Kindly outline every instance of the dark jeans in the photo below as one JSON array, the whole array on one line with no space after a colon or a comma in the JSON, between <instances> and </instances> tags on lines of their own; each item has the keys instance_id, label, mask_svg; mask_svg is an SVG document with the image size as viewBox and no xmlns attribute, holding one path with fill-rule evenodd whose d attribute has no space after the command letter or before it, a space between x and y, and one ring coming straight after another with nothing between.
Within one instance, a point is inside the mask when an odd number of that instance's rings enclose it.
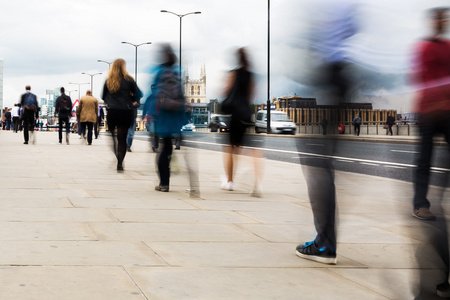
<instances>
[{"instance_id":1,"label":"dark jeans","mask_svg":"<svg viewBox=\"0 0 450 300\"><path fill-rule=\"evenodd\" d=\"M420 138L419 153L417 157L417 167L415 171L414 184L414 196L413 201L414 209L418 209L423 207L430 208L430 203L427 198L430 175L430 171L433 145L433 137L438 133L444 133L447 144L450 146L450 121L447 115L439 121L422 121L419 123L421 136Z\"/></svg>"},{"instance_id":2,"label":"dark jeans","mask_svg":"<svg viewBox=\"0 0 450 300\"><path fill-rule=\"evenodd\" d=\"M100 131L101 121L101 120L99 117L97 121L94 125L94 131L95 139L97 139Z\"/></svg>"},{"instance_id":3,"label":"dark jeans","mask_svg":"<svg viewBox=\"0 0 450 300\"><path fill-rule=\"evenodd\" d=\"M83 135L85 135L86 133L86 128L87 126L87 141L90 145L92 143L93 131L93 127L94 123L92 122L83 122L79 123L81 124Z\"/></svg>"},{"instance_id":4,"label":"dark jeans","mask_svg":"<svg viewBox=\"0 0 450 300\"><path fill-rule=\"evenodd\" d=\"M388 126L387 136L390 131L391 137L393 135L392 126L394 125L388 125L389 127Z\"/></svg>"},{"instance_id":5,"label":"dark jeans","mask_svg":"<svg viewBox=\"0 0 450 300\"><path fill-rule=\"evenodd\" d=\"M13 117L13 121L14 131L16 134L19 129L19 127L20 117Z\"/></svg>"},{"instance_id":6,"label":"dark jeans","mask_svg":"<svg viewBox=\"0 0 450 300\"><path fill-rule=\"evenodd\" d=\"M59 141L61 144L62 140L62 135L63 127L63 123L65 123L66 133L67 136L70 132L70 126L69 117L64 117L66 118L59 118Z\"/></svg>"},{"instance_id":7,"label":"dark jeans","mask_svg":"<svg viewBox=\"0 0 450 300\"><path fill-rule=\"evenodd\" d=\"M336 211L336 192L334 180L334 169L331 160L321 158L300 156L300 160L307 184L310 201L313 213L314 223L317 234L315 240L316 245L320 247L326 246L330 251L336 251L335 213ZM331 139L324 139L325 148L319 150L317 154L324 155L333 155L337 145L335 141ZM296 140L300 152L302 143L301 139Z\"/></svg>"},{"instance_id":8,"label":"dark jeans","mask_svg":"<svg viewBox=\"0 0 450 300\"><path fill-rule=\"evenodd\" d=\"M29 139L29 132L30 130L33 134L35 123L35 117L34 119L35 112L31 110L24 110L23 115L23 121L24 137L24 141L28 143Z\"/></svg>"},{"instance_id":9,"label":"dark jeans","mask_svg":"<svg viewBox=\"0 0 450 300\"><path fill-rule=\"evenodd\" d=\"M360 124L356 124L354 125L355 133L358 137L360 134Z\"/></svg>"},{"instance_id":10,"label":"dark jeans","mask_svg":"<svg viewBox=\"0 0 450 300\"><path fill-rule=\"evenodd\" d=\"M164 138L163 139L163 146L162 150L159 155L158 160L158 168L160 180L160 185L163 186L169 186L170 180L170 158L172 154L173 150L172 143L172 137L166 137Z\"/></svg>"}]
</instances>

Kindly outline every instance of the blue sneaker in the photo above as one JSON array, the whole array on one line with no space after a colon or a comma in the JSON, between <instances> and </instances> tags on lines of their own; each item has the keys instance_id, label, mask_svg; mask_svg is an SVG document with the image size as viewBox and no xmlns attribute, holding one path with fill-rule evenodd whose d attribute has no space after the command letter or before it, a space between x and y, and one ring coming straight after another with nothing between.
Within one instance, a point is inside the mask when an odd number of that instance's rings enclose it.
<instances>
[{"instance_id":1,"label":"blue sneaker","mask_svg":"<svg viewBox=\"0 0 450 300\"><path fill-rule=\"evenodd\" d=\"M297 246L296 251L296 255L300 257L322 263L327 264L337 264L337 259L335 251L331 251L326 247L318 248L315 244L313 240L312 242L308 242L303 245Z\"/></svg>"}]
</instances>

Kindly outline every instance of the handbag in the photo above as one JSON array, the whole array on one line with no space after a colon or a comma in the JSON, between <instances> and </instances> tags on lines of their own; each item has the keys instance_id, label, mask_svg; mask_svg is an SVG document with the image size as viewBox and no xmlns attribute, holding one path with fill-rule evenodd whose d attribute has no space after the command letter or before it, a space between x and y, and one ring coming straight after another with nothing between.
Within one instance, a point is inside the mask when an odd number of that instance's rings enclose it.
<instances>
[{"instance_id":1,"label":"handbag","mask_svg":"<svg viewBox=\"0 0 450 300\"><path fill-rule=\"evenodd\" d=\"M387 124L383 126L384 129L388 129L389 128L389 124L388 126Z\"/></svg>"}]
</instances>

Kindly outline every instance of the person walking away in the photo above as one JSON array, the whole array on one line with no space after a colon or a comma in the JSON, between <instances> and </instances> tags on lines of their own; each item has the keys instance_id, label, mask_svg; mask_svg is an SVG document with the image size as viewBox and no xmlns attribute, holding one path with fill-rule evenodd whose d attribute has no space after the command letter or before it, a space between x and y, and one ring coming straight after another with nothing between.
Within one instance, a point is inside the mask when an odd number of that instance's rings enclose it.
<instances>
[{"instance_id":1,"label":"person walking away","mask_svg":"<svg viewBox=\"0 0 450 300\"><path fill-rule=\"evenodd\" d=\"M104 120L104 114L103 107L99 105L98 110L97 121L94 125L94 129L95 139L98 139L99 134L100 130L101 124Z\"/></svg>"},{"instance_id":2,"label":"person walking away","mask_svg":"<svg viewBox=\"0 0 450 300\"><path fill-rule=\"evenodd\" d=\"M20 113L20 108L18 103L15 103L11 113L12 115L13 129L15 133L17 133L19 129Z\"/></svg>"},{"instance_id":3,"label":"person walking away","mask_svg":"<svg viewBox=\"0 0 450 300\"><path fill-rule=\"evenodd\" d=\"M117 159L117 171L120 172L124 171L123 163L126 153L126 140L128 131L133 121L133 103L142 97L142 94L132 76L130 76L126 70L126 62L122 59L116 59L113 63L109 72L108 77L103 87L102 98L107 106L107 124L113 140L113 151Z\"/></svg>"},{"instance_id":4,"label":"person walking away","mask_svg":"<svg viewBox=\"0 0 450 300\"><path fill-rule=\"evenodd\" d=\"M7 108L5 108L5 118L6 126L6 130L11 130L12 124L12 116L11 111Z\"/></svg>"},{"instance_id":5,"label":"person walking away","mask_svg":"<svg viewBox=\"0 0 450 300\"><path fill-rule=\"evenodd\" d=\"M155 86L153 83L151 86L151 93L147 99L144 105L143 114L144 118L146 121L146 125L147 129L150 133L150 138L151 148L153 152L158 152L159 144L159 137L155 131L157 111L156 105L157 103L155 93Z\"/></svg>"},{"instance_id":6,"label":"person walking away","mask_svg":"<svg viewBox=\"0 0 450 300\"><path fill-rule=\"evenodd\" d=\"M359 136L360 134L361 118L360 119L359 114L356 114L355 119L354 117L353 122L355 133L355 135Z\"/></svg>"},{"instance_id":7,"label":"person walking away","mask_svg":"<svg viewBox=\"0 0 450 300\"><path fill-rule=\"evenodd\" d=\"M415 49L415 58L413 64L413 82L416 87L417 93L415 110L418 114L420 133L418 151L413 179L414 192L413 203L413 216L421 221L424 236L428 239L427 250L417 251L416 255L420 266L420 299L427 299L432 298L422 294L427 292L427 283L434 278L436 285L442 277L430 278L430 273L426 273L425 269L430 268L430 260L429 253L437 253L445 264L444 273L447 279L444 283L437 285L436 291L440 297L450 298L450 285L448 281L449 269L449 253L446 215L437 217L430 209L431 204L428 198L428 190L430 182L430 172L433 149L433 138L439 134L443 134L448 145L450 145L450 41L443 36L448 32L449 8L434 8L428 11L428 16L431 26L431 35L419 41ZM433 209L440 214L444 213L441 203L444 195L445 189L441 194L439 201L433 203ZM444 187L448 187L448 174L444 175L444 180L440 185ZM433 198L438 194L433 192ZM444 169L449 167L445 164ZM434 251L430 247L435 247Z\"/></svg>"},{"instance_id":8,"label":"person walking away","mask_svg":"<svg viewBox=\"0 0 450 300\"><path fill-rule=\"evenodd\" d=\"M87 127L87 144L92 146L93 129L94 125L97 121L98 115L98 109L99 103L97 99L92 96L91 90L87 90L86 95L81 97L76 113L81 125L83 128L83 132L86 132Z\"/></svg>"},{"instance_id":9,"label":"person walking away","mask_svg":"<svg viewBox=\"0 0 450 300\"><path fill-rule=\"evenodd\" d=\"M176 66L176 57L170 45L163 45L161 49L161 63L158 68L153 85L155 88L154 92L156 96L156 108L157 106L155 130L158 136L162 138L163 145L157 159L158 174L160 180L159 184L155 187L155 191L169 192L170 180L170 161L173 151L172 137L180 132L185 116L185 100L183 95L180 75L178 71L178 66Z\"/></svg>"},{"instance_id":10,"label":"person walking away","mask_svg":"<svg viewBox=\"0 0 450 300\"><path fill-rule=\"evenodd\" d=\"M315 10L311 15L315 26L308 45L311 50L310 61L317 64L310 66L317 78L312 78L313 88L326 91L326 96L334 107L338 107L340 103L347 102L349 94L353 87L352 76L347 76L351 66L351 58L347 49L349 39L357 33L356 8L352 0L328 0L315 4ZM299 155L307 185L313 215L316 234L314 240L298 245L295 252L298 257L326 264L337 264L336 207L336 192L334 166L330 159L321 159L325 156L334 156L342 141L327 137L322 139L324 146L314 152L318 157L306 157ZM303 139L297 139L297 146L300 152L304 145ZM332 120L332 126L339 122L339 120ZM332 111L332 115L336 112Z\"/></svg>"},{"instance_id":11,"label":"person walking away","mask_svg":"<svg viewBox=\"0 0 450 300\"><path fill-rule=\"evenodd\" d=\"M22 117L23 121L24 139L24 144L28 144L30 137L30 133L34 145L35 141L34 130L36 116L38 113L38 108L37 98L35 94L31 93L31 88L28 84L25 89L26 89L26 93L21 96L21 106L23 109L23 113Z\"/></svg>"},{"instance_id":12,"label":"person walking away","mask_svg":"<svg viewBox=\"0 0 450 300\"><path fill-rule=\"evenodd\" d=\"M386 125L388 125L388 129L386 135L388 135L389 131L392 137L393 133L392 128L395 123L395 120L393 116L392 117L390 113L388 113L387 118Z\"/></svg>"},{"instance_id":13,"label":"person walking away","mask_svg":"<svg viewBox=\"0 0 450 300\"><path fill-rule=\"evenodd\" d=\"M127 136L127 152L132 152L131 148L133 141L136 128L136 122L137 114L137 110L140 104L140 98L138 99L134 99L137 101L134 101L132 105L133 115L133 121L128 131Z\"/></svg>"},{"instance_id":14,"label":"person walking away","mask_svg":"<svg viewBox=\"0 0 450 300\"><path fill-rule=\"evenodd\" d=\"M224 157L226 177L222 180L221 188L230 191L234 190L234 177L237 161L236 155L241 154L245 138L245 132L247 127L251 122L251 110L250 106L254 88L254 83L253 74L249 71L250 65L246 50L243 48L239 48L236 53L239 65L239 67L231 72L225 91L227 98L222 103L222 108L226 114L231 113L231 118L229 140L229 145L224 148ZM262 189L261 178L262 174L261 167L262 153L256 149L250 151L250 155L253 156L255 177L255 183L250 195L257 197L261 197L262 193Z\"/></svg>"},{"instance_id":15,"label":"person walking away","mask_svg":"<svg viewBox=\"0 0 450 300\"><path fill-rule=\"evenodd\" d=\"M72 109L72 102L70 96L66 95L64 87L61 87L60 90L61 94L56 100L55 104L55 108L54 121L58 116L59 130L58 134L59 140L59 144L62 144L63 124L65 124L66 132L66 144L69 145L70 122L71 113Z\"/></svg>"}]
</instances>

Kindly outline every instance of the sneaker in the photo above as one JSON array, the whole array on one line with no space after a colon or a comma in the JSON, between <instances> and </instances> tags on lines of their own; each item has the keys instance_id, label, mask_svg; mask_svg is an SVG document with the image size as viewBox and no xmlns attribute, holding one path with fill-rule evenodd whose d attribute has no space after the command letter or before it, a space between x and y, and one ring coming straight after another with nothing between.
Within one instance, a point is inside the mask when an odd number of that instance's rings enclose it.
<instances>
[{"instance_id":1,"label":"sneaker","mask_svg":"<svg viewBox=\"0 0 450 300\"><path fill-rule=\"evenodd\" d=\"M221 185L221 189L231 191L235 190L234 189L234 183L231 181L227 182L223 182Z\"/></svg>"},{"instance_id":2,"label":"sneaker","mask_svg":"<svg viewBox=\"0 0 450 300\"><path fill-rule=\"evenodd\" d=\"M262 196L262 187L260 186L256 187L255 186L249 194L249 196L254 197L261 198Z\"/></svg>"},{"instance_id":3,"label":"sneaker","mask_svg":"<svg viewBox=\"0 0 450 300\"><path fill-rule=\"evenodd\" d=\"M425 220L434 221L436 220L436 216L428 209L430 208L423 207L416 210L414 210L412 216L417 218L421 220Z\"/></svg>"},{"instance_id":4,"label":"sneaker","mask_svg":"<svg viewBox=\"0 0 450 300\"><path fill-rule=\"evenodd\" d=\"M132 152L131 148L129 147L127 147L127 152Z\"/></svg>"},{"instance_id":5,"label":"sneaker","mask_svg":"<svg viewBox=\"0 0 450 300\"><path fill-rule=\"evenodd\" d=\"M62 141L57 142L60 144L62 144Z\"/></svg>"},{"instance_id":6,"label":"sneaker","mask_svg":"<svg viewBox=\"0 0 450 300\"><path fill-rule=\"evenodd\" d=\"M155 187L156 192L157 191L164 192L169 192L169 186L168 186L159 185Z\"/></svg>"},{"instance_id":7,"label":"sneaker","mask_svg":"<svg viewBox=\"0 0 450 300\"><path fill-rule=\"evenodd\" d=\"M436 289L436 291L437 295L443 298L450 298L450 284L448 282L444 282L444 283L438 285Z\"/></svg>"},{"instance_id":8,"label":"sneaker","mask_svg":"<svg viewBox=\"0 0 450 300\"><path fill-rule=\"evenodd\" d=\"M330 251L327 247L317 248L314 241L308 242L303 245L297 246L296 251L296 255L302 258L308 259L314 261L326 264L337 264L337 259L335 251Z\"/></svg>"}]
</instances>

